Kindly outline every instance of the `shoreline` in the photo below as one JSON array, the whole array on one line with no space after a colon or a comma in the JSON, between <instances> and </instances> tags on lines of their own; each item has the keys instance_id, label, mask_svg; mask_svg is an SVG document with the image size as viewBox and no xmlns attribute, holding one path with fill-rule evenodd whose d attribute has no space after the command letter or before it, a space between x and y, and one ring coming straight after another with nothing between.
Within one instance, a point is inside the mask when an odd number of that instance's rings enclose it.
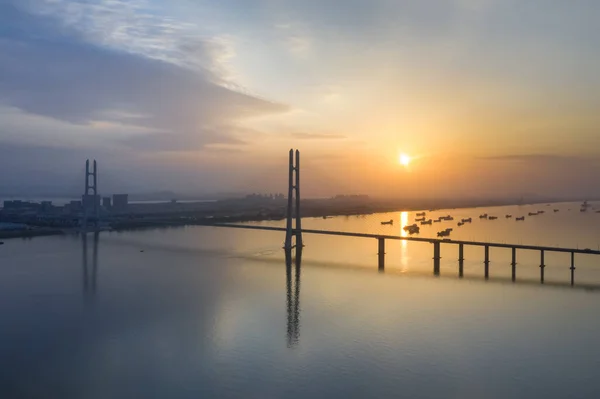
<instances>
[{"instance_id":1,"label":"shoreline","mask_svg":"<svg viewBox=\"0 0 600 399\"><path fill-rule=\"evenodd\" d=\"M137 218L110 222L107 228L102 228L96 231L119 232L163 228L194 226L209 226L215 223L241 223L285 220L285 215L280 211L265 212L264 211L242 211L235 215L224 215L220 216L208 215L198 215L196 211L189 214L141 215ZM354 206L316 207L311 207L310 204L304 204L303 218L312 218L350 216L363 216L381 213L402 212L412 212L423 211L422 207L403 207L391 205L379 205L375 204ZM79 233L78 229L37 228L33 226L23 230L14 230L0 231L0 239L34 238L43 236L64 235ZM467 204L462 206L437 208L424 211L428 212L463 209L470 209L491 208L507 206L525 206L569 203L574 201L548 202L544 201L522 204L509 203L479 204L475 205Z\"/></svg>"}]
</instances>

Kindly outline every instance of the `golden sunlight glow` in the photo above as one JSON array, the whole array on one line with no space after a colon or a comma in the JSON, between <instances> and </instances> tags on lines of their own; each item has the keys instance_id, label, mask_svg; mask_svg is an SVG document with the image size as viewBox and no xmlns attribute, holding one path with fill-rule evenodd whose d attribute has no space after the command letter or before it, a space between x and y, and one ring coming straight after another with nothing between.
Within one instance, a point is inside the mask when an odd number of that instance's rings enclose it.
<instances>
[{"instance_id":1,"label":"golden sunlight glow","mask_svg":"<svg viewBox=\"0 0 600 399\"><path fill-rule=\"evenodd\" d=\"M404 166L408 166L410 164L411 158L407 154L401 153L399 156L399 163Z\"/></svg>"}]
</instances>

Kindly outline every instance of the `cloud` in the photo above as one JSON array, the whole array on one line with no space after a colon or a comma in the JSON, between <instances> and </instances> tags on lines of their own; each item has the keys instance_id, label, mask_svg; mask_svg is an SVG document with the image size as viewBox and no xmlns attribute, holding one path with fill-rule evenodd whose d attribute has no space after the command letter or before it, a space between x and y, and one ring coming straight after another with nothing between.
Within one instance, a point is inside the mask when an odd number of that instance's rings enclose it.
<instances>
[{"instance_id":1,"label":"cloud","mask_svg":"<svg viewBox=\"0 0 600 399\"><path fill-rule=\"evenodd\" d=\"M335 134L330 134L310 133L299 132L295 133L290 133L293 138L305 140L327 140L336 139L334 140L346 139L347 137L343 135Z\"/></svg>"},{"instance_id":2,"label":"cloud","mask_svg":"<svg viewBox=\"0 0 600 399\"><path fill-rule=\"evenodd\" d=\"M559 162L588 161L588 159L582 157L561 155L551 154L507 154L509 155L490 156L478 157L479 160L494 161L524 162L536 162L540 163L553 162Z\"/></svg>"},{"instance_id":3,"label":"cloud","mask_svg":"<svg viewBox=\"0 0 600 399\"><path fill-rule=\"evenodd\" d=\"M129 145L139 144L140 148L161 150L161 143L168 147L188 148L221 141L229 144L233 140L221 126L234 125L247 118L285 112L289 107L235 91L218 84L220 76L208 67L192 70L177 64L131 52L103 47L88 42L74 30L60 25L53 17L29 14L9 1L3 1L0 5L0 76L0 104L17 108L28 113L49 117L75 124L87 125L94 121L118 122L165 132L160 139L158 134L129 141ZM199 64L210 65L215 58L215 44L207 42L198 42L193 46L189 43L180 45L179 50L191 52Z\"/></svg>"}]
</instances>

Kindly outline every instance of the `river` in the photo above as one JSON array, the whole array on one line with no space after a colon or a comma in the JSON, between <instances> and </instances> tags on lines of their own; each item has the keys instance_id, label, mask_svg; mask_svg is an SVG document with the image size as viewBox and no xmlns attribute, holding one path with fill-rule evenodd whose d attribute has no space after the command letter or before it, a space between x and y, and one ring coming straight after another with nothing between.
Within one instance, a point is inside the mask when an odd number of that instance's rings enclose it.
<instances>
[{"instance_id":1,"label":"river","mask_svg":"<svg viewBox=\"0 0 600 399\"><path fill-rule=\"evenodd\" d=\"M546 285L539 285L539 253L518 253L517 283L510 282L510 251L491 249L490 280L483 279L483 248L467 248L464 279L458 278L456 246L442 245L441 276L432 276L432 244L397 241L386 243L386 272L377 271L377 241L369 239L305 235L301 266L286 267L281 233L204 227L186 227L77 236L6 240L0 251L0 398L237 398L378 397L443 398L578 398L595 397L600 387L596 374L600 361L597 339L600 334L600 290L600 258L589 255L576 256L576 287L569 287L569 254L546 254ZM579 203L433 211L427 217L451 214L456 220L422 227L420 236L435 237L438 230L453 227L451 238L596 249L600 242L600 213L579 211ZM403 226L414 222L415 212L302 220L304 228L404 235ZM545 213L518 223L504 214L523 215L544 209ZM473 216L473 223L458 228L457 220ZM498 220L479 220L481 213L500 216ZM381 221L393 219L394 225L381 225ZM266 225L282 226L282 222L262 222Z\"/></svg>"}]
</instances>

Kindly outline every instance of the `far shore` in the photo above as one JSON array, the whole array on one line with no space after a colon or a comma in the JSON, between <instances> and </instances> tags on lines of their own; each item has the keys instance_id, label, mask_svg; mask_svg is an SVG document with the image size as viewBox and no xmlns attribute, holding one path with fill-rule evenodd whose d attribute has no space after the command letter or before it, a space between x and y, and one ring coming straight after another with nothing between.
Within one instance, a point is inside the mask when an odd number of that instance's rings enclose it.
<instances>
[{"instance_id":1,"label":"far shore","mask_svg":"<svg viewBox=\"0 0 600 399\"><path fill-rule=\"evenodd\" d=\"M160 214L134 215L130 219L108 220L105 228L98 229L98 231L127 231L160 228L191 226L209 226L215 223L242 223L285 220L285 215L281 210L269 212L269 211L246 210L229 215L210 215L205 212L185 212ZM560 204L574 201L550 202L545 201L517 204L513 202L491 201L484 203L457 205L434 209L423 209L423 207L403 207L392 204L380 204L374 203L362 205L346 205L324 206L318 203L312 204L313 200L304 200L302 204L303 218L312 218L371 215L378 213L428 211L449 211L457 209L472 209L489 208L505 206ZM77 228L63 229L56 229L31 226L26 229L0 231L0 239L31 238L41 236L76 234L80 232Z\"/></svg>"}]
</instances>

